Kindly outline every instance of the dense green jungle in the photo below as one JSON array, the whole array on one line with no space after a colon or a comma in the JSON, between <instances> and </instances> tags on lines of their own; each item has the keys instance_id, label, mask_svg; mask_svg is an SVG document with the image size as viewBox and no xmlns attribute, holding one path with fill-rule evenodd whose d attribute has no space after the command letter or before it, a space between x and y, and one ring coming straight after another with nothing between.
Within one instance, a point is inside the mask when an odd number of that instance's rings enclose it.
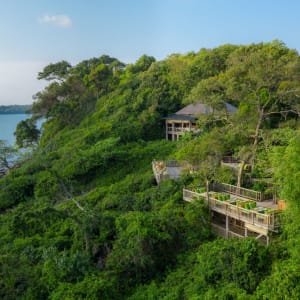
<instances>
[{"instance_id":1,"label":"dense green jungle","mask_svg":"<svg viewBox=\"0 0 300 300\"><path fill-rule=\"evenodd\" d=\"M296 50L290 49L280 40L270 42L246 45L228 45L182 54L173 54L160 61L144 54L133 64L127 64L107 55L82 61L73 66L65 60L48 65L38 74L38 78L49 82L46 88L35 95L31 118L18 124L15 134L18 147L32 150L22 151L16 163L8 164L9 158L19 151L0 142L0 168L9 170L0 180L0 299L173 299L300 299L300 139L298 118L300 110L300 57ZM261 192L271 188L281 199L287 200L288 208L281 215L282 226L279 234L273 236L270 246L261 245L253 238L227 240L215 237L211 231L209 212L203 201L183 202L182 187L196 185L201 186L214 181L237 184L238 176L229 169L219 166L222 155L232 155L252 164L251 174L240 174L241 185ZM164 117L175 112L186 105L200 101L215 108L212 113L199 118L198 125L201 131L193 135L187 133L177 142L165 141ZM200 166L199 171L184 175L179 181L166 180L157 185L152 172L151 163L153 159L171 159L184 160ZM224 101L238 107L237 114L227 114L224 107ZM35 127L36 120L45 119L41 132Z\"/></svg>"}]
</instances>

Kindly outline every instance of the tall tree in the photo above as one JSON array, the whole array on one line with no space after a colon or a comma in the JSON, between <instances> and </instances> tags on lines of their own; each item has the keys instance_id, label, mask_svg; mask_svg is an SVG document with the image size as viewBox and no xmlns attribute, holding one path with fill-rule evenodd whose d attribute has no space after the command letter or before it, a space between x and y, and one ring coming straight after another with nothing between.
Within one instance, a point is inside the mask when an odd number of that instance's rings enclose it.
<instances>
[{"instance_id":1,"label":"tall tree","mask_svg":"<svg viewBox=\"0 0 300 300\"><path fill-rule=\"evenodd\" d=\"M15 157L17 153L17 150L13 147L8 145L5 141L1 140L0 141L0 170L4 171L8 170L12 168L14 164L13 160Z\"/></svg>"},{"instance_id":2,"label":"tall tree","mask_svg":"<svg viewBox=\"0 0 300 300\"><path fill-rule=\"evenodd\" d=\"M61 81L63 81L69 75L69 71L70 71L72 67L71 64L64 60L56 63L52 63L46 66L42 71L38 73L38 78L39 80L44 79L48 81L56 80Z\"/></svg>"},{"instance_id":3,"label":"tall tree","mask_svg":"<svg viewBox=\"0 0 300 300\"><path fill-rule=\"evenodd\" d=\"M98 66L91 70L90 74L88 75L88 79L89 81L96 90L97 92L97 99L99 96L101 91L107 92L108 90L109 85L113 75L112 70L108 65L102 63L98 65Z\"/></svg>"},{"instance_id":4,"label":"tall tree","mask_svg":"<svg viewBox=\"0 0 300 300\"><path fill-rule=\"evenodd\" d=\"M23 148L35 145L39 142L38 141L40 134L40 130L37 129L35 121L31 118L28 119L24 120L23 120L19 122L14 133L14 134L16 138L16 143L19 147Z\"/></svg>"},{"instance_id":5,"label":"tall tree","mask_svg":"<svg viewBox=\"0 0 300 300\"><path fill-rule=\"evenodd\" d=\"M192 97L205 98L214 106L218 105L223 100L229 100L240 105L240 109L236 119L242 121L240 125L236 123L236 127L241 127L241 133L248 136L252 149L252 159L255 160L258 143L261 141L261 136L266 124L271 122L275 122L274 116L278 116L282 119L293 116L298 116L300 112L300 106L299 102L300 98L300 62L298 53L294 50L290 50L282 43L278 41L274 41L270 43L253 45L241 47L232 52L227 61L228 66L226 71L199 83L197 87L192 91ZM242 168L239 173L241 177L243 171Z\"/></svg>"},{"instance_id":6,"label":"tall tree","mask_svg":"<svg viewBox=\"0 0 300 300\"><path fill-rule=\"evenodd\" d=\"M285 118L290 114L295 115L299 115L300 109L299 101L300 97L300 86L299 82L300 76L300 62L298 52L288 49L284 44L278 41L275 41L271 43L247 46L239 49L232 54L228 61L229 67L226 73L225 82L226 80L226 96L241 103L245 103L256 117L254 131L251 127L253 142L254 147L258 144L265 121L275 115L279 115Z\"/></svg>"}]
</instances>

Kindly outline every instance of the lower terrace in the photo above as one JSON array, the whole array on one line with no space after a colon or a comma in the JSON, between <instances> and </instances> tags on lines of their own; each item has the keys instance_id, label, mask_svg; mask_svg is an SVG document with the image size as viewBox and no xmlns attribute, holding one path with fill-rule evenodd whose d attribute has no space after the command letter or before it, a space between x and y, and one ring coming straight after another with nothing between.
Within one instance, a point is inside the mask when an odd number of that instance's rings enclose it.
<instances>
[{"instance_id":1,"label":"lower terrace","mask_svg":"<svg viewBox=\"0 0 300 300\"><path fill-rule=\"evenodd\" d=\"M280 208L279 210L278 204L274 203L271 195L267 195L255 191L221 183L217 183L210 186L208 194L205 188L201 187L185 188L183 190L183 199L190 202L196 199L204 199L210 210L215 217L215 226L220 220L220 216L225 219L224 226L225 237L230 237L231 233L230 228L230 223L240 223L238 230L244 232L238 236L240 237L251 236L254 232L257 239L264 237L268 245L269 242L269 232L278 232L279 226Z\"/></svg>"}]
</instances>

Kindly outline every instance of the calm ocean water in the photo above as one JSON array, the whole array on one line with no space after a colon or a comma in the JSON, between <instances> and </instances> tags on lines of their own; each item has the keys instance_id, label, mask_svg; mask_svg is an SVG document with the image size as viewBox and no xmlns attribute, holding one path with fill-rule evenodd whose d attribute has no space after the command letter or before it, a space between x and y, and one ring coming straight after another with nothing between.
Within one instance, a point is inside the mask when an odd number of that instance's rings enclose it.
<instances>
[{"instance_id":1,"label":"calm ocean water","mask_svg":"<svg viewBox=\"0 0 300 300\"><path fill-rule=\"evenodd\" d=\"M12 146L15 142L14 132L18 123L22 120L24 120L30 117L30 115L22 114L0 114L0 140L4 140L8 142Z\"/></svg>"}]
</instances>

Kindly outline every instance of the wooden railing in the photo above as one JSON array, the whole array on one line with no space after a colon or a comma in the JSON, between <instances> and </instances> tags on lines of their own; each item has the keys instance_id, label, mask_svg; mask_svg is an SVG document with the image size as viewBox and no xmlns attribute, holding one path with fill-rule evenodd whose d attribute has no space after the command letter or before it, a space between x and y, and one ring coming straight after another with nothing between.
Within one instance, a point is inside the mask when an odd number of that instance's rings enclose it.
<instances>
[{"instance_id":1,"label":"wooden railing","mask_svg":"<svg viewBox=\"0 0 300 300\"><path fill-rule=\"evenodd\" d=\"M167 132L170 133L177 132L175 133L180 133L193 131L193 128L187 128L189 127L184 128L178 127L173 127L175 128L168 127Z\"/></svg>"},{"instance_id":2,"label":"wooden railing","mask_svg":"<svg viewBox=\"0 0 300 300\"><path fill-rule=\"evenodd\" d=\"M183 189L183 199L190 202L196 199L200 198L205 199L205 201L208 205L211 210L227 215L231 217L245 222L246 223L254 225L258 227L263 228L274 231L278 230L279 223L278 216L276 212L266 213L267 214L260 213L254 210L245 209L229 203L230 202L222 201L218 200L210 196L208 201L206 192L201 194L189 189Z\"/></svg>"},{"instance_id":3,"label":"wooden railing","mask_svg":"<svg viewBox=\"0 0 300 300\"><path fill-rule=\"evenodd\" d=\"M239 159L232 156L223 156L222 158L222 162L225 163L239 163L240 161Z\"/></svg>"},{"instance_id":4,"label":"wooden railing","mask_svg":"<svg viewBox=\"0 0 300 300\"><path fill-rule=\"evenodd\" d=\"M184 188L183 191L183 199L186 201L191 202L196 199L204 199L204 200L207 205L207 197L203 194L205 193L201 194L200 194L196 192L195 192L192 190Z\"/></svg>"},{"instance_id":5,"label":"wooden railing","mask_svg":"<svg viewBox=\"0 0 300 300\"><path fill-rule=\"evenodd\" d=\"M165 161L164 161L166 165L166 167L180 167L182 166L187 162L175 160L167 160Z\"/></svg>"},{"instance_id":6,"label":"wooden railing","mask_svg":"<svg viewBox=\"0 0 300 300\"><path fill-rule=\"evenodd\" d=\"M215 191L222 192L226 192L230 194L238 196L252 200L259 202L266 200L274 199L272 194L267 194L260 192L232 185L223 183L216 183L218 182L211 184L210 189Z\"/></svg>"},{"instance_id":7,"label":"wooden railing","mask_svg":"<svg viewBox=\"0 0 300 300\"><path fill-rule=\"evenodd\" d=\"M156 160L152 161L152 166L154 166L154 163L162 163L167 167L183 167L189 165L189 163L187 161L183 160Z\"/></svg>"}]
</instances>

